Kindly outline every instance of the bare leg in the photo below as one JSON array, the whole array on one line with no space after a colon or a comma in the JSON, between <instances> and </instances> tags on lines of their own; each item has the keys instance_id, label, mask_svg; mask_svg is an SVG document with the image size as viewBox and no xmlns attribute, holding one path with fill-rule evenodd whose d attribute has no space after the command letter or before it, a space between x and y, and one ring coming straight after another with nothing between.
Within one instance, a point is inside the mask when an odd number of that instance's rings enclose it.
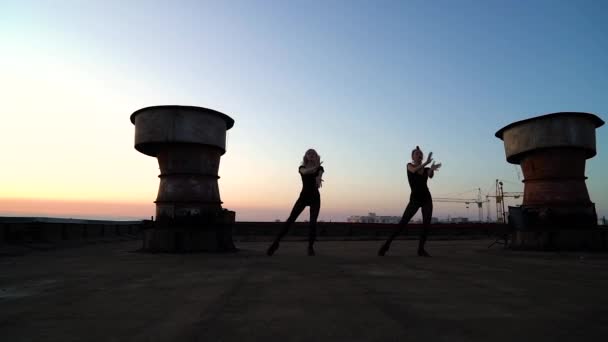
<instances>
[{"instance_id":1,"label":"bare leg","mask_svg":"<svg viewBox=\"0 0 608 342\"><path fill-rule=\"evenodd\" d=\"M379 251L377 255L383 256L390 247L390 245L395 238L400 234L402 230L404 230L411 219L416 213L420 205L411 201L410 201L407 206L401 219L399 223L387 240L383 245Z\"/></svg>"},{"instance_id":2,"label":"bare leg","mask_svg":"<svg viewBox=\"0 0 608 342\"><path fill-rule=\"evenodd\" d=\"M267 255L273 255L277 248L278 248L279 242L286 234L293 223L302 212L306 206L305 200L299 197L292 210L290 215L283 226L283 227L267 251Z\"/></svg>"},{"instance_id":3,"label":"bare leg","mask_svg":"<svg viewBox=\"0 0 608 342\"><path fill-rule=\"evenodd\" d=\"M423 227L420 237L418 251L418 256L424 256L429 257L429 255L424 248L427 238L429 228L431 221L432 214L433 208L432 200L428 200L422 207Z\"/></svg>"}]
</instances>

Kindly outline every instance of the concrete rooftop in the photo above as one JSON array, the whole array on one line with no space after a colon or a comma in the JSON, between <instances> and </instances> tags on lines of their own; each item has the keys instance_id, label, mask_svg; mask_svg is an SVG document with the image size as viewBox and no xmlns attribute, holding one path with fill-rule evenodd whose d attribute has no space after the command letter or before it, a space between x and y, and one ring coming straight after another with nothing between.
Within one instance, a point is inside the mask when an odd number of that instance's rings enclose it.
<instances>
[{"instance_id":1,"label":"concrete rooftop","mask_svg":"<svg viewBox=\"0 0 608 342\"><path fill-rule=\"evenodd\" d=\"M608 338L608 254L525 252L504 251L498 246L486 248L491 241L429 241L428 249L434 258L415 257L416 241L398 240L384 258L375 255L381 241L324 241L317 243L317 257L307 257L305 242L284 242L273 258L265 256L266 242L239 243L240 253L225 255L203 254L146 254L135 252L142 242L121 242L0 257L0 332L3 341L348 341L565 341Z\"/></svg>"}]
</instances>

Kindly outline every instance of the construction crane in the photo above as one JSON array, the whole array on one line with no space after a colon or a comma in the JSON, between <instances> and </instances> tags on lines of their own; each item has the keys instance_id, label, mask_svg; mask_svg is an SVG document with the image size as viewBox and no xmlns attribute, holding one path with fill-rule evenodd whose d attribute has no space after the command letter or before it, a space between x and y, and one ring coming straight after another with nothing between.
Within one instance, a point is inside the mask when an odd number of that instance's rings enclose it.
<instances>
[{"instance_id":1,"label":"construction crane","mask_svg":"<svg viewBox=\"0 0 608 342\"><path fill-rule=\"evenodd\" d=\"M478 211L479 222L482 222L483 218L483 203L488 203L491 201L486 198L486 201L482 200L481 191L478 187L478 194L477 198L473 199L451 198L442 197L434 198L433 199L434 202L460 203L464 203L468 209L469 204L477 204L479 212ZM489 219L489 213L488 215L488 221Z\"/></svg>"},{"instance_id":2,"label":"construction crane","mask_svg":"<svg viewBox=\"0 0 608 342\"><path fill-rule=\"evenodd\" d=\"M497 179L496 178L495 191L495 195L485 195L488 202L490 197L494 197L496 201L497 223L506 223L506 214L505 209L504 198L511 197L516 199L523 196L523 192L503 192L503 182Z\"/></svg>"}]
</instances>

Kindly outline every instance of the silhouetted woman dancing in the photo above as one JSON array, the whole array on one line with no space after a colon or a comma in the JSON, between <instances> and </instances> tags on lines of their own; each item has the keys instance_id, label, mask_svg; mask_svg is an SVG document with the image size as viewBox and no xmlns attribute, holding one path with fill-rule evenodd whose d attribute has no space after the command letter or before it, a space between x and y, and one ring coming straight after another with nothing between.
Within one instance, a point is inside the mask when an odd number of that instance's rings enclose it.
<instances>
[{"instance_id":1,"label":"silhouetted woman dancing","mask_svg":"<svg viewBox=\"0 0 608 342\"><path fill-rule=\"evenodd\" d=\"M432 151L428 156L427 160L422 164L423 154L417 145L411 154L412 162L407 164L407 171L408 181L411 188L410 200L397 227L378 252L378 256L383 256L388 251L391 243L402 230L406 227L408 223L420 208L422 208L423 222L423 228L420 237L418 251L419 256L431 257L424 248L432 215L433 204L431 195L427 185L427 178L433 178L435 172L440 168L441 164L432 164L429 168L425 167L432 162Z\"/></svg>"},{"instance_id":2,"label":"silhouetted woman dancing","mask_svg":"<svg viewBox=\"0 0 608 342\"><path fill-rule=\"evenodd\" d=\"M308 251L309 256L315 255L313 245L316 238L316 224L320 209L320 196L319 189L322 185L322 177L324 170L321 164L320 157L314 149L308 149L304 155L302 165L298 168L302 179L302 189L299 197L294 205L290 215L283 227L267 251L267 255L271 256L278 249L280 240L282 239L291 225L303 211L306 206L310 206L310 223Z\"/></svg>"}]
</instances>

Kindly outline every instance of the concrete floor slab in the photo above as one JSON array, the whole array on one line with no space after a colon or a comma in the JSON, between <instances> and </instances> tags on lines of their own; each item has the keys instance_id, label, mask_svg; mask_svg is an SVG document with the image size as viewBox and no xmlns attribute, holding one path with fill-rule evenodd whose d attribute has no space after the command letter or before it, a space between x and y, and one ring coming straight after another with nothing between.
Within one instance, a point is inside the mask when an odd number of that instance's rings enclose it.
<instances>
[{"instance_id":1,"label":"concrete floor slab","mask_svg":"<svg viewBox=\"0 0 608 342\"><path fill-rule=\"evenodd\" d=\"M416 257L416 241L397 240L385 258L376 256L381 241L322 241L316 245L317 257L307 257L305 242L283 242L274 257L264 256L268 242L239 243L240 252L233 254L147 254L135 252L142 244L137 241L93 245L62 250L40 251L25 255L0 258L0 333L5 341L395 341L514 341L569 341L594 338L603 339L608 335L608 254L521 252L486 248L492 241L430 241L427 248L434 258Z\"/></svg>"}]
</instances>

